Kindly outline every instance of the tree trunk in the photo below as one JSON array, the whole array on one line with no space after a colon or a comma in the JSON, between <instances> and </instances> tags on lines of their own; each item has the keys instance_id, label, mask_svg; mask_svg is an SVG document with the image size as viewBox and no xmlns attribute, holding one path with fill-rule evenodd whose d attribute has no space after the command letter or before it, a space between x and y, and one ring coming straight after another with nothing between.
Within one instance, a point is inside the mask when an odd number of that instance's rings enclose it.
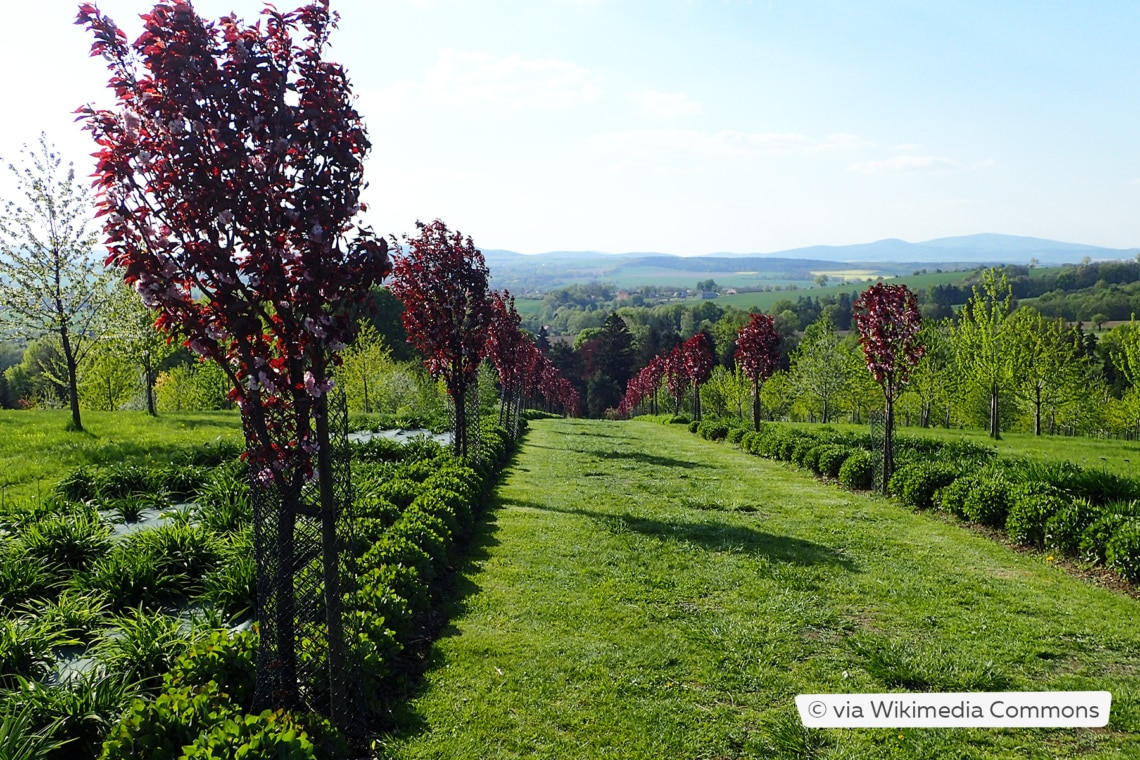
<instances>
[{"instance_id":1,"label":"tree trunk","mask_svg":"<svg viewBox=\"0 0 1140 760\"><path fill-rule=\"evenodd\" d=\"M60 328L61 342L65 357L68 377L68 386L70 407L72 419L71 426L74 431L83 431L80 413L77 385L77 363L66 326Z\"/></svg>"},{"instance_id":2,"label":"tree trunk","mask_svg":"<svg viewBox=\"0 0 1140 760\"><path fill-rule=\"evenodd\" d=\"M697 421L700 421L701 417L701 409L700 390L699 386L694 385L694 416Z\"/></svg>"},{"instance_id":3,"label":"tree trunk","mask_svg":"<svg viewBox=\"0 0 1140 760\"><path fill-rule=\"evenodd\" d=\"M154 391L155 379L149 351L145 351L143 357L144 377L145 391L148 415L155 417L157 416Z\"/></svg>"},{"instance_id":4,"label":"tree trunk","mask_svg":"<svg viewBox=\"0 0 1140 760\"><path fill-rule=\"evenodd\" d=\"M924 401L921 406L920 417L920 427L924 429L929 427L930 423L931 406L929 402Z\"/></svg>"},{"instance_id":5,"label":"tree trunk","mask_svg":"<svg viewBox=\"0 0 1140 760\"><path fill-rule=\"evenodd\" d=\"M317 398L315 418L318 448L318 471L323 561L324 598L328 636L329 658L330 715L334 724L344 732L343 718L348 713L346 686L347 670L340 584L338 543L336 527L339 510L333 483L334 476L328 416L328 399L326 393Z\"/></svg>"},{"instance_id":6,"label":"tree trunk","mask_svg":"<svg viewBox=\"0 0 1140 760\"><path fill-rule=\"evenodd\" d=\"M1000 440L999 397L999 390L996 382L991 384L990 413L990 437L996 440Z\"/></svg>"},{"instance_id":7,"label":"tree trunk","mask_svg":"<svg viewBox=\"0 0 1140 760\"><path fill-rule=\"evenodd\" d=\"M1041 398L1041 389L1039 385L1035 389L1035 399L1034 404L1035 408L1034 429L1035 436L1041 436L1041 407L1042 403Z\"/></svg>"},{"instance_id":8,"label":"tree trunk","mask_svg":"<svg viewBox=\"0 0 1140 760\"><path fill-rule=\"evenodd\" d=\"M364 373L362 377L363 393L363 404L365 413L371 413L368 384L367 373Z\"/></svg>"},{"instance_id":9,"label":"tree trunk","mask_svg":"<svg viewBox=\"0 0 1140 760\"><path fill-rule=\"evenodd\" d=\"M761 388L759 382L754 382L752 391L753 403L753 415L754 431L759 431L761 418Z\"/></svg>"},{"instance_id":10,"label":"tree trunk","mask_svg":"<svg viewBox=\"0 0 1140 760\"><path fill-rule=\"evenodd\" d=\"M883 494L889 494L889 483L893 470L893 434L894 422L893 401L887 397L885 408L884 440L883 449L883 473L882 490Z\"/></svg>"}]
</instances>

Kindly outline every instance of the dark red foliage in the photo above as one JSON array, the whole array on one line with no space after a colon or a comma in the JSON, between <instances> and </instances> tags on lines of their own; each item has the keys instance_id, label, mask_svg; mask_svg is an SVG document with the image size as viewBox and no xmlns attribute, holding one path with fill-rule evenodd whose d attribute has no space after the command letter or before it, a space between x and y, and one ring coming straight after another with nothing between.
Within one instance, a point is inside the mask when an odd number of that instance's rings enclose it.
<instances>
[{"instance_id":1,"label":"dark red foliage","mask_svg":"<svg viewBox=\"0 0 1140 760\"><path fill-rule=\"evenodd\" d=\"M921 317L915 296L905 285L888 285L879 283L866 290L854 304L854 323L859 332L859 342L863 350L867 367L877 382L882 384L888 405L896 399L909 379L910 373L924 353L924 347L918 343L918 335L921 325Z\"/></svg>"},{"instance_id":2,"label":"dark red foliage","mask_svg":"<svg viewBox=\"0 0 1140 760\"><path fill-rule=\"evenodd\" d=\"M735 360L737 365L755 386L771 377L778 368L780 337L775 327L773 318L769 315L761 313L753 313L749 323L740 328L738 333Z\"/></svg>"},{"instance_id":3,"label":"dark red foliage","mask_svg":"<svg viewBox=\"0 0 1140 760\"><path fill-rule=\"evenodd\" d=\"M698 388L710 379L715 362L711 342L706 334L698 332L682 345L682 360L686 374L694 388Z\"/></svg>"},{"instance_id":4,"label":"dark red foliage","mask_svg":"<svg viewBox=\"0 0 1140 760\"><path fill-rule=\"evenodd\" d=\"M520 329L521 317L516 310L514 297L507 291L501 293L494 291L491 295L491 318L485 352L496 368L501 385L510 392L514 392L521 386L523 374L526 370L525 363L520 361L524 343L530 342Z\"/></svg>"},{"instance_id":5,"label":"dark red foliage","mask_svg":"<svg viewBox=\"0 0 1140 760\"><path fill-rule=\"evenodd\" d=\"M234 382L233 398L242 406L260 479L294 488L312 450L311 415L330 384L329 365L354 332L350 312L367 301L370 288L390 271L386 242L351 223L359 211L364 157L370 146L343 68L322 58L335 20L326 0L284 14L268 6L257 24L247 25L230 15L210 24L200 19L189 2L161 2L142 16L144 31L134 42L93 4L81 4L77 20L95 35L92 53L108 59L115 109L81 108L79 114L98 145L95 181L110 265L121 267L146 304L159 312L158 327L184 338L189 349L220 364Z\"/></svg>"},{"instance_id":6,"label":"dark red foliage","mask_svg":"<svg viewBox=\"0 0 1140 760\"><path fill-rule=\"evenodd\" d=\"M396 255L390 290L404 305L403 322L409 341L425 355L425 364L434 377L442 377L452 399L460 397L476 379L492 316L492 309L488 294L488 270L481 252L475 247L471 238L450 230L438 219L428 225L418 221L419 236L405 239L407 250Z\"/></svg>"}]
</instances>

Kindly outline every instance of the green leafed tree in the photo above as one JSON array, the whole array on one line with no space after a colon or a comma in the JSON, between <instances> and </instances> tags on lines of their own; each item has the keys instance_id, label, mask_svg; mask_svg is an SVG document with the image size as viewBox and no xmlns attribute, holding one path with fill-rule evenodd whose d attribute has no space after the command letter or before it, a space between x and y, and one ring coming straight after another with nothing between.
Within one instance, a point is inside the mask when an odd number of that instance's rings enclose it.
<instances>
[{"instance_id":1,"label":"green leafed tree","mask_svg":"<svg viewBox=\"0 0 1140 760\"><path fill-rule=\"evenodd\" d=\"M919 425L924 428L930 426L936 412L941 412L940 416L944 424L949 425L949 413L956 375L953 370L955 360L951 338L953 325L950 319L938 320L924 320L919 333L919 341L925 348L925 352L912 372L909 389L917 401Z\"/></svg>"},{"instance_id":2,"label":"green leafed tree","mask_svg":"<svg viewBox=\"0 0 1140 760\"><path fill-rule=\"evenodd\" d=\"M383 377L392 364L391 353L380 333L370 324L364 324L352 346L343 351L341 367L337 371L337 377L346 394L350 408L370 414L376 409Z\"/></svg>"},{"instance_id":3,"label":"green leafed tree","mask_svg":"<svg viewBox=\"0 0 1140 760\"><path fill-rule=\"evenodd\" d=\"M995 439L1001 439L1001 397L1011 392L1014 368L1013 335L1009 321L1012 308L1012 289L1005 274L998 275L996 270L990 269L983 273L981 283L973 287L973 294L964 307L953 336L958 371L962 379L985 392L989 400L989 436Z\"/></svg>"},{"instance_id":4,"label":"green leafed tree","mask_svg":"<svg viewBox=\"0 0 1140 760\"><path fill-rule=\"evenodd\" d=\"M1013 393L1033 417L1034 435L1041 435L1043 412L1050 414L1051 420L1055 420L1058 409L1082 393L1088 385L1090 370L1086 356L1070 330L1065 329L1062 319L1047 319L1034 309L1020 308L1009 318L1010 346L1013 362Z\"/></svg>"},{"instance_id":5,"label":"green leafed tree","mask_svg":"<svg viewBox=\"0 0 1140 760\"><path fill-rule=\"evenodd\" d=\"M116 344L110 341L100 341L92 350L80 376L78 388L81 402L84 408L100 411L117 411L136 397L139 388L140 374L137 367L126 354L122 352Z\"/></svg>"},{"instance_id":6,"label":"green leafed tree","mask_svg":"<svg viewBox=\"0 0 1140 760\"><path fill-rule=\"evenodd\" d=\"M124 283L121 271L115 275L116 284L111 291L105 314L105 340L110 342L121 358L137 369L140 374L147 412L152 416L157 416L155 386L159 367L178 349L178 344L167 335L156 328L154 312L145 306L133 288Z\"/></svg>"},{"instance_id":7,"label":"green leafed tree","mask_svg":"<svg viewBox=\"0 0 1140 760\"><path fill-rule=\"evenodd\" d=\"M71 428L82 430L78 386L79 370L97 334L97 328L108 297L110 276L94 249L96 234L87 229L94 213L84 184L76 179L73 165L64 166L62 159L48 143L46 135L41 135L38 150L24 149L23 165L9 164L20 201L4 200L0 223L0 319L6 333L23 340L34 340L46 335L57 338L63 361L67 397L71 412Z\"/></svg>"},{"instance_id":8,"label":"green leafed tree","mask_svg":"<svg viewBox=\"0 0 1140 760\"><path fill-rule=\"evenodd\" d=\"M820 412L821 421L827 423L838 414L841 401L848 390L853 364L853 354L836 331L829 317L823 316L808 326L804 333L803 340L791 355L791 381L798 394L805 397L812 407Z\"/></svg>"}]
</instances>

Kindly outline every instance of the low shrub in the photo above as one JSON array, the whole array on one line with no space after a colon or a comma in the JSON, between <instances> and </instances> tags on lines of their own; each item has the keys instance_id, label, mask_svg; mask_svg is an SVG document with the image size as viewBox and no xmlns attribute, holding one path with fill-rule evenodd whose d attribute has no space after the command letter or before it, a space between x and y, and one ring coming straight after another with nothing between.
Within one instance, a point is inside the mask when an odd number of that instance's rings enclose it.
<instances>
[{"instance_id":1,"label":"low shrub","mask_svg":"<svg viewBox=\"0 0 1140 760\"><path fill-rule=\"evenodd\" d=\"M668 421L669 425L670 424L690 425L690 420L686 415L673 415Z\"/></svg>"},{"instance_id":2,"label":"low shrub","mask_svg":"<svg viewBox=\"0 0 1140 760\"><path fill-rule=\"evenodd\" d=\"M1066 506L1067 501L1056 488L1042 483L1027 483L1014 486L1010 492L1011 500L1005 524L1007 535L1015 542L1032 547L1041 548L1045 545L1049 520Z\"/></svg>"},{"instance_id":3,"label":"low shrub","mask_svg":"<svg viewBox=\"0 0 1140 760\"><path fill-rule=\"evenodd\" d=\"M1122 501L1107 505L1100 514L1082 533L1079 545L1080 557L1085 561L1097 563L1107 563L1107 545L1125 523L1140 519L1140 501Z\"/></svg>"},{"instance_id":4,"label":"low shrub","mask_svg":"<svg viewBox=\"0 0 1140 760\"><path fill-rule=\"evenodd\" d=\"M700 424L697 420L692 420L686 425L690 433L697 433Z\"/></svg>"},{"instance_id":5,"label":"low shrub","mask_svg":"<svg viewBox=\"0 0 1140 760\"><path fill-rule=\"evenodd\" d=\"M872 455L868 451L856 450L850 453L843 463L839 470L838 479L843 486L852 490L868 490L873 486L874 466Z\"/></svg>"},{"instance_id":6,"label":"low shrub","mask_svg":"<svg viewBox=\"0 0 1140 760\"><path fill-rule=\"evenodd\" d=\"M807 467L806 458L809 452L818 445L814 438L804 436L793 440L790 454L787 458L794 464L801 467Z\"/></svg>"},{"instance_id":7,"label":"low shrub","mask_svg":"<svg viewBox=\"0 0 1140 760\"><path fill-rule=\"evenodd\" d=\"M723 440L728 436L729 428L727 424L719 421L709 420L704 420L699 423L697 431L700 436L707 440Z\"/></svg>"},{"instance_id":8,"label":"low shrub","mask_svg":"<svg viewBox=\"0 0 1140 760\"><path fill-rule=\"evenodd\" d=\"M830 444L825 444L817 443L810 448L803 458L803 465L817 476L822 474L820 466L820 458L824 449Z\"/></svg>"},{"instance_id":9,"label":"low shrub","mask_svg":"<svg viewBox=\"0 0 1140 760\"><path fill-rule=\"evenodd\" d=\"M1046 522L1045 541L1046 546L1068 556L1079 556L1081 539L1086 529L1093 524L1103 511L1093 507L1087 499L1064 499L1062 504Z\"/></svg>"},{"instance_id":10,"label":"low shrub","mask_svg":"<svg viewBox=\"0 0 1140 760\"><path fill-rule=\"evenodd\" d=\"M1128 580L1135 582L1140 582L1140 518L1133 517L1123 521L1119 524L1111 537L1106 543L1105 552L1106 565L1119 573Z\"/></svg>"},{"instance_id":11,"label":"low shrub","mask_svg":"<svg viewBox=\"0 0 1140 760\"><path fill-rule=\"evenodd\" d=\"M1003 528L1011 505L1011 483L998 473L994 472L986 476L976 478L971 488L966 494L962 504L962 511L967 519L995 528Z\"/></svg>"},{"instance_id":12,"label":"low shrub","mask_svg":"<svg viewBox=\"0 0 1140 760\"><path fill-rule=\"evenodd\" d=\"M888 490L904 505L918 510L931 509L934 505L934 495L938 490L947 486L959 476L959 470L953 465L937 462L913 462L898 468L891 477Z\"/></svg>"},{"instance_id":13,"label":"low shrub","mask_svg":"<svg viewBox=\"0 0 1140 760\"><path fill-rule=\"evenodd\" d=\"M743 438L749 432L747 429L739 427L732 427L727 431L726 438L727 442L731 444L740 445Z\"/></svg>"},{"instance_id":14,"label":"low shrub","mask_svg":"<svg viewBox=\"0 0 1140 760\"><path fill-rule=\"evenodd\" d=\"M948 485L936 491L933 500L935 506L939 509L962 519L966 519L964 508L965 500L976 480L971 476L959 478Z\"/></svg>"},{"instance_id":15,"label":"low shrub","mask_svg":"<svg viewBox=\"0 0 1140 760\"><path fill-rule=\"evenodd\" d=\"M819 456L819 466L820 474L832 478L838 478L842 466L854 449L838 444L825 444L821 449Z\"/></svg>"},{"instance_id":16,"label":"low shrub","mask_svg":"<svg viewBox=\"0 0 1140 760\"><path fill-rule=\"evenodd\" d=\"M164 688L168 690L189 687L203 688L212 682L220 692L244 711L251 710L254 694L258 637L255 629L235 633L222 629L213 631L195 642L178 657L163 678Z\"/></svg>"}]
</instances>

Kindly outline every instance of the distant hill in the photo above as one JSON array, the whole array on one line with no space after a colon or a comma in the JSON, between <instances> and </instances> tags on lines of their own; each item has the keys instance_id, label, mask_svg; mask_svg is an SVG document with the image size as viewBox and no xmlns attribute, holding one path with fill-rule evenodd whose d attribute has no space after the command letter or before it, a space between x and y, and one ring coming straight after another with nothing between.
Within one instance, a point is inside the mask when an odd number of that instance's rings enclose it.
<instances>
[{"instance_id":1,"label":"distant hill","mask_svg":"<svg viewBox=\"0 0 1140 760\"><path fill-rule=\"evenodd\" d=\"M835 280L906 274L921 269L969 269L988 264L1029 264L1033 259L1043 266L1076 263L1087 257L1093 260L1131 259L1140 253L1140 249L1114 249L1035 238L992 234L979 234L913 243L896 239L846 246L816 246L769 253L715 253L698 256L679 256L654 252L606 253L594 251L559 251L529 255L503 250L484 250L495 286L518 292L544 291L576 283L609 282L620 288L647 285L684 288L693 288L697 280L714 279L722 286L752 288L770 285L807 285L822 273Z\"/></svg>"}]
</instances>

